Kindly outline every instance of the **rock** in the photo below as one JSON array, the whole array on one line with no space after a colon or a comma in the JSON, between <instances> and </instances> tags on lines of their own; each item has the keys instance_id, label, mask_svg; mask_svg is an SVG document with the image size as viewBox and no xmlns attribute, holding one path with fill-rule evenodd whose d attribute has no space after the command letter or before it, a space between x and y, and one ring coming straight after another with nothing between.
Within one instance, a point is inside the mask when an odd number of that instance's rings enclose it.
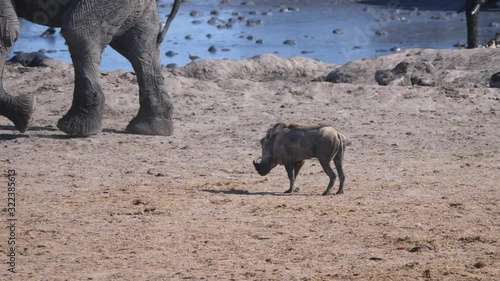
<instances>
[{"instance_id":1,"label":"rock","mask_svg":"<svg viewBox=\"0 0 500 281\"><path fill-rule=\"evenodd\" d=\"M431 63L425 62L411 62L403 61L396 65L393 69L389 70L377 70L375 73L375 79L379 85L383 85L384 86L388 85L407 86L411 85L428 86L435 86L437 78L435 71L435 67Z\"/></svg>"},{"instance_id":2,"label":"rock","mask_svg":"<svg viewBox=\"0 0 500 281\"><path fill-rule=\"evenodd\" d=\"M56 29L52 27L50 27L40 36L44 38L53 37L53 36L56 32Z\"/></svg>"},{"instance_id":3,"label":"rock","mask_svg":"<svg viewBox=\"0 0 500 281\"><path fill-rule=\"evenodd\" d=\"M257 45L258 44L263 44L266 42L264 40L260 39L259 39L255 41Z\"/></svg>"},{"instance_id":4,"label":"rock","mask_svg":"<svg viewBox=\"0 0 500 281\"><path fill-rule=\"evenodd\" d=\"M325 80L328 82L337 83L351 83L352 81L350 74L341 69L336 69L328 74Z\"/></svg>"},{"instance_id":5,"label":"rock","mask_svg":"<svg viewBox=\"0 0 500 281\"><path fill-rule=\"evenodd\" d=\"M168 57L173 57L178 54L176 53L175 52L170 50L171 51L168 51L164 54Z\"/></svg>"},{"instance_id":6,"label":"rock","mask_svg":"<svg viewBox=\"0 0 500 281\"><path fill-rule=\"evenodd\" d=\"M54 66L56 61L49 57L48 57L41 52L37 52L25 53L22 52L15 55L15 56L8 60L9 65L10 64L19 63L24 66L27 67L47 67Z\"/></svg>"},{"instance_id":7,"label":"rock","mask_svg":"<svg viewBox=\"0 0 500 281\"><path fill-rule=\"evenodd\" d=\"M221 20L217 17L213 17L211 18L206 22L211 25L215 25L221 23Z\"/></svg>"},{"instance_id":8,"label":"rock","mask_svg":"<svg viewBox=\"0 0 500 281\"><path fill-rule=\"evenodd\" d=\"M296 45L298 42L296 40L292 40L288 39L289 40L285 40L283 43L283 44L288 45Z\"/></svg>"},{"instance_id":9,"label":"rock","mask_svg":"<svg viewBox=\"0 0 500 281\"><path fill-rule=\"evenodd\" d=\"M194 10L190 12L190 16L195 17L200 17L204 15L204 12L200 11L194 11Z\"/></svg>"},{"instance_id":10,"label":"rock","mask_svg":"<svg viewBox=\"0 0 500 281\"><path fill-rule=\"evenodd\" d=\"M377 30L376 32L375 30L375 35L380 36L386 36L388 35L387 31L381 30Z\"/></svg>"},{"instance_id":11,"label":"rock","mask_svg":"<svg viewBox=\"0 0 500 281\"><path fill-rule=\"evenodd\" d=\"M500 88L500 72L496 72L498 73L493 74L490 79L490 87L493 88Z\"/></svg>"},{"instance_id":12,"label":"rock","mask_svg":"<svg viewBox=\"0 0 500 281\"><path fill-rule=\"evenodd\" d=\"M395 52L393 53L401 52L401 49L398 47L394 47L390 48L390 51Z\"/></svg>"},{"instance_id":13,"label":"rock","mask_svg":"<svg viewBox=\"0 0 500 281\"><path fill-rule=\"evenodd\" d=\"M332 65L321 62L316 60L303 57L282 58L271 54L264 54L249 59L239 60L213 60L209 59L201 61L197 61L175 70L174 74L185 77L193 78L201 80L238 79L256 81L274 81L278 80L299 81L310 81L312 77L318 77L332 69Z\"/></svg>"},{"instance_id":14,"label":"rock","mask_svg":"<svg viewBox=\"0 0 500 281\"><path fill-rule=\"evenodd\" d=\"M332 33L335 34L343 34L344 32L344 30L342 29L334 29Z\"/></svg>"},{"instance_id":15,"label":"rock","mask_svg":"<svg viewBox=\"0 0 500 281\"><path fill-rule=\"evenodd\" d=\"M184 38L187 40L192 40L193 38L193 36L191 35L186 35Z\"/></svg>"},{"instance_id":16,"label":"rock","mask_svg":"<svg viewBox=\"0 0 500 281\"><path fill-rule=\"evenodd\" d=\"M214 53L218 50L217 49L216 47L212 45L212 46L209 47L208 51L212 53Z\"/></svg>"}]
</instances>

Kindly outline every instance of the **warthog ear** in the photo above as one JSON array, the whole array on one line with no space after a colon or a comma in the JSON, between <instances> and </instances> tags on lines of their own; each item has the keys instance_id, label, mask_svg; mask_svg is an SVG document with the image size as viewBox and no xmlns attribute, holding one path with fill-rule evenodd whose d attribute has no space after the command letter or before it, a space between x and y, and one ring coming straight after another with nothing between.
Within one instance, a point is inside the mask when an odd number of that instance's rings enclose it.
<instances>
[{"instance_id":1,"label":"warthog ear","mask_svg":"<svg viewBox=\"0 0 500 281\"><path fill-rule=\"evenodd\" d=\"M272 132L275 133L281 131L283 129L288 127L287 124L283 123L278 123L274 125L272 129Z\"/></svg>"},{"instance_id":2,"label":"warthog ear","mask_svg":"<svg viewBox=\"0 0 500 281\"><path fill-rule=\"evenodd\" d=\"M273 132L265 139L267 139L265 143L266 147L269 149L269 153L273 154L272 153L272 147L274 146L274 142L278 132ZM263 145L264 147L264 143L263 141Z\"/></svg>"}]
</instances>

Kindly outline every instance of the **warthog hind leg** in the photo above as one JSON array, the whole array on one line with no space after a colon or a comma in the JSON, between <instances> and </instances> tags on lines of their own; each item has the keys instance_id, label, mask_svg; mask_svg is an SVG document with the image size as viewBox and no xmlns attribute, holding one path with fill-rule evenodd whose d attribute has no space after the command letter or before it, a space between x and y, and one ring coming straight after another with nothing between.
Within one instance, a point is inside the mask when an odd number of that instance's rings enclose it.
<instances>
[{"instance_id":1,"label":"warthog hind leg","mask_svg":"<svg viewBox=\"0 0 500 281\"><path fill-rule=\"evenodd\" d=\"M336 176L330 164L330 159L319 159L319 161L324 171L329 177L329 183L327 188L323 195L331 195L332 188L334 184L336 177Z\"/></svg>"},{"instance_id":2,"label":"warthog hind leg","mask_svg":"<svg viewBox=\"0 0 500 281\"><path fill-rule=\"evenodd\" d=\"M344 192L343 188L344 186L345 176L343 170L342 164L343 156L343 149L341 152L337 153L333 160L337 170L339 178L340 184L340 186L336 194L343 194Z\"/></svg>"}]
</instances>

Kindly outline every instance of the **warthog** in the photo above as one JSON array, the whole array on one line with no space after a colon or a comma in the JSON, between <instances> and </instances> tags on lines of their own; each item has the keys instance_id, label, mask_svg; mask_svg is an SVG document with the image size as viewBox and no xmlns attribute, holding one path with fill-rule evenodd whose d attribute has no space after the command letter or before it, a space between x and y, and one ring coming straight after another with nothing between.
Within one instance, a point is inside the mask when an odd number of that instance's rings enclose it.
<instances>
[{"instance_id":1,"label":"warthog","mask_svg":"<svg viewBox=\"0 0 500 281\"><path fill-rule=\"evenodd\" d=\"M345 178L343 171L342 164L345 149L347 144L346 137L330 126L324 126L310 127L291 124L278 123L271 127L267 132L265 137L261 139L262 151L262 157L253 162L256 170L262 176L266 175L275 167L279 164L285 166L290 182L290 188L284 193L291 193L297 191L295 187L295 180L303 164L305 159L317 158L319 161L325 173L329 176L330 180L327 188L323 195L330 195L336 178L336 176L330 164L332 158L339 175L340 186L336 194L343 194L343 189Z\"/></svg>"}]
</instances>

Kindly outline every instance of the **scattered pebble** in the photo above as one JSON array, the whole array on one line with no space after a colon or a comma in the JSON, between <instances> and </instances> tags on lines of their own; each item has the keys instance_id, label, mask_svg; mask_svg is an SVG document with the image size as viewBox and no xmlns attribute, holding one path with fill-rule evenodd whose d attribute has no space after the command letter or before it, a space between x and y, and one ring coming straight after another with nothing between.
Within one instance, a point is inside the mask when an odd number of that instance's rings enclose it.
<instances>
[{"instance_id":1,"label":"scattered pebble","mask_svg":"<svg viewBox=\"0 0 500 281\"><path fill-rule=\"evenodd\" d=\"M211 18L206 22L211 25L215 25L221 23L221 20L217 17L213 17Z\"/></svg>"},{"instance_id":2,"label":"scattered pebble","mask_svg":"<svg viewBox=\"0 0 500 281\"><path fill-rule=\"evenodd\" d=\"M401 52L401 49L398 47L394 47L390 48L390 51L395 52L393 53Z\"/></svg>"},{"instance_id":3,"label":"scattered pebble","mask_svg":"<svg viewBox=\"0 0 500 281\"><path fill-rule=\"evenodd\" d=\"M186 35L184 38L187 40L192 40L193 38L193 36L191 35Z\"/></svg>"},{"instance_id":4,"label":"scattered pebble","mask_svg":"<svg viewBox=\"0 0 500 281\"><path fill-rule=\"evenodd\" d=\"M212 53L214 53L218 50L217 49L216 47L212 45L212 46L209 47L208 51Z\"/></svg>"},{"instance_id":5,"label":"scattered pebble","mask_svg":"<svg viewBox=\"0 0 500 281\"><path fill-rule=\"evenodd\" d=\"M283 44L288 45L296 45L298 42L296 40L292 40L288 39L289 40L285 40L283 43Z\"/></svg>"},{"instance_id":6,"label":"scattered pebble","mask_svg":"<svg viewBox=\"0 0 500 281\"><path fill-rule=\"evenodd\" d=\"M178 54L176 53L175 52L170 50L171 51L168 51L164 54L168 57L173 57Z\"/></svg>"},{"instance_id":7,"label":"scattered pebble","mask_svg":"<svg viewBox=\"0 0 500 281\"><path fill-rule=\"evenodd\" d=\"M259 39L255 41L257 44L263 44L266 42L264 40L260 39Z\"/></svg>"},{"instance_id":8,"label":"scattered pebble","mask_svg":"<svg viewBox=\"0 0 500 281\"><path fill-rule=\"evenodd\" d=\"M344 32L344 30L342 29L334 29L333 32L333 34L343 34Z\"/></svg>"},{"instance_id":9,"label":"scattered pebble","mask_svg":"<svg viewBox=\"0 0 500 281\"><path fill-rule=\"evenodd\" d=\"M190 16L195 17L200 17L204 15L204 12L200 11L191 11L190 14Z\"/></svg>"}]
</instances>

